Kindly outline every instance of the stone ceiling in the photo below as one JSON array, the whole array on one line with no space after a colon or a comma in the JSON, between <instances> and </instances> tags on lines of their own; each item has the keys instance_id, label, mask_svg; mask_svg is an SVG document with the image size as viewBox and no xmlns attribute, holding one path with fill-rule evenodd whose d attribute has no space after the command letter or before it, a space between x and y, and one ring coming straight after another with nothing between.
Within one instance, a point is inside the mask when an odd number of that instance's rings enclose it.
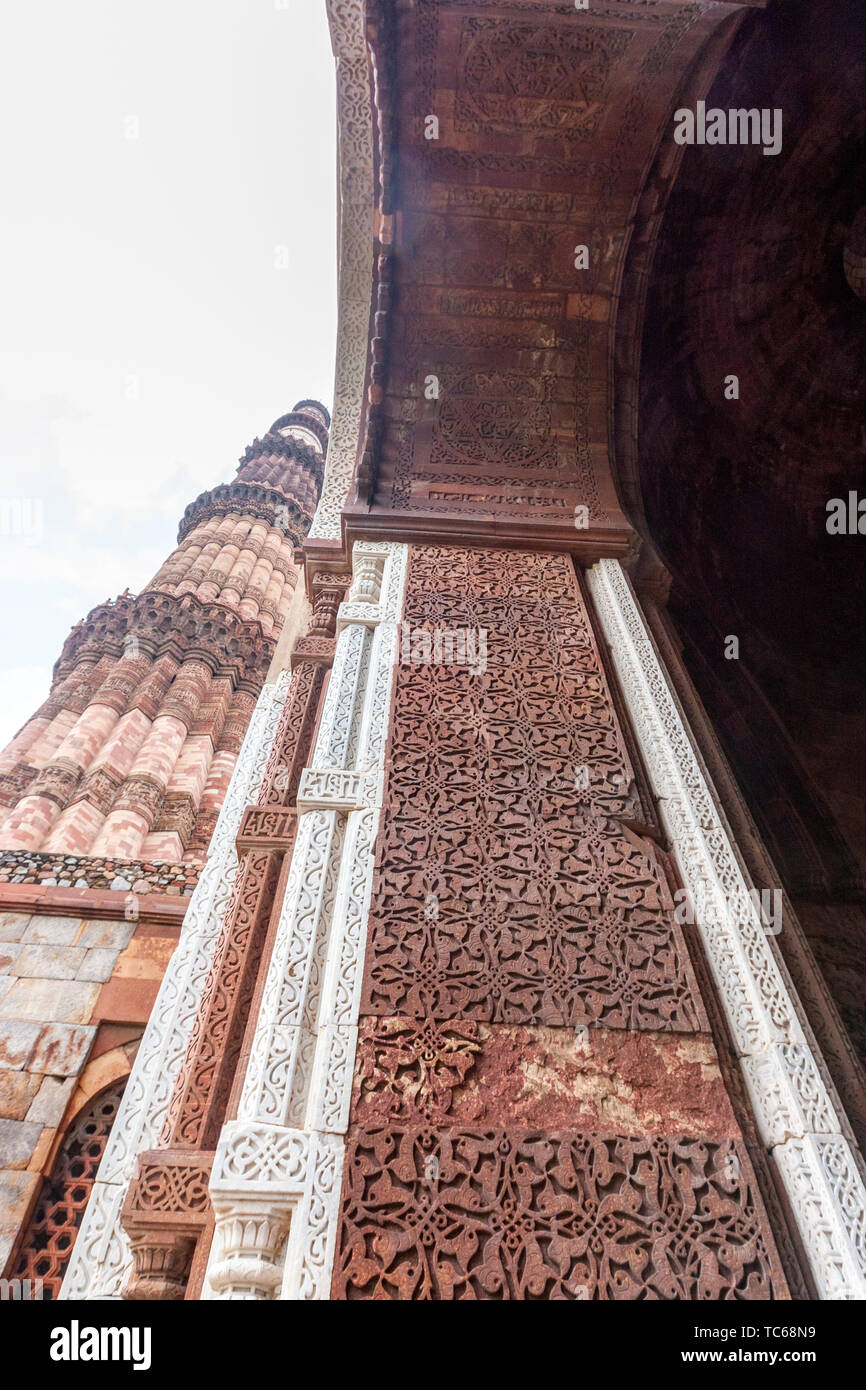
<instances>
[{"instance_id":1,"label":"stone ceiling","mask_svg":"<svg viewBox=\"0 0 866 1390\"><path fill-rule=\"evenodd\" d=\"M714 107L782 108L783 148L775 158L754 147L696 146L686 150L663 221L651 277L642 340L636 485L630 490L632 520L652 539L674 578L671 608L690 645L702 691L754 800L776 826L765 824L794 879L804 871L801 837L784 818L783 800L793 800L825 869L825 892L848 894L856 888L856 856L866 868L866 806L862 773L866 743L863 537L826 533L826 501L866 487L866 313L844 270L866 199L866 16L861 0L791 0L750 16L729 51L707 100ZM739 400L725 400L722 379L731 372L739 378ZM739 635L739 662L724 659L724 638Z\"/></svg>"}]
</instances>

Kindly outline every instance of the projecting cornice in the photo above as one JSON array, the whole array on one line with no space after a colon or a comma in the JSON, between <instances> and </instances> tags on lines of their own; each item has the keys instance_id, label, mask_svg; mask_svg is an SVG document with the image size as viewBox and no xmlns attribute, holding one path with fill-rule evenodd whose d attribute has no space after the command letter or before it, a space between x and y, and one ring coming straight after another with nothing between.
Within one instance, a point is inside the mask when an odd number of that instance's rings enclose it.
<instances>
[{"instance_id":1,"label":"projecting cornice","mask_svg":"<svg viewBox=\"0 0 866 1390\"><path fill-rule=\"evenodd\" d=\"M54 686L65 678L82 657L120 656L141 651L154 659L169 654L179 662L202 661L216 676L229 676L234 686L258 694L276 645L273 639L265 636L258 621L247 621L220 603L203 603L190 594L180 596L148 589L138 596L125 595L96 607L68 636L53 673Z\"/></svg>"},{"instance_id":2,"label":"projecting cornice","mask_svg":"<svg viewBox=\"0 0 866 1390\"><path fill-rule=\"evenodd\" d=\"M239 513L252 515L284 533L295 545L300 545L310 525L311 515L290 495L270 486L237 481L230 484L224 484L200 494L186 509L178 530L178 545L182 542L196 526L213 517Z\"/></svg>"},{"instance_id":3,"label":"projecting cornice","mask_svg":"<svg viewBox=\"0 0 866 1390\"><path fill-rule=\"evenodd\" d=\"M318 486L322 482L324 467L323 453L294 436L281 434L278 427L290 425L296 418L300 428L312 430L313 422L306 418L290 414L277 421L262 439L256 438L246 449L239 461L238 473L262 459L285 459L288 464L296 463L304 468L312 477ZM324 442L327 446L327 431L322 430Z\"/></svg>"}]
</instances>

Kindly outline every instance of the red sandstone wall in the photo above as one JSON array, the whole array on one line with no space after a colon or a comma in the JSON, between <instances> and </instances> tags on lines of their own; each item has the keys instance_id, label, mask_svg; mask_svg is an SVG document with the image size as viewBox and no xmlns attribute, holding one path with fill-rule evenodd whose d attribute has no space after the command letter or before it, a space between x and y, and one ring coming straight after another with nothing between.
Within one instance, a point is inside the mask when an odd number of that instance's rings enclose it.
<instances>
[{"instance_id":1,"label":"red sandstone wall","mask_svg":"<svg viewBox=\"0 0 866 1390\"><path fill-rule=\"evenodd\" d=\"M344 1173L342 1226L332 1291L337 1298L785 1298L789 1291L763 1198L759 1147L737 1119L687 944L675 920L652 811L642 800L572 563L568 556L415 547L411 554L401 649L393 707L385 816L377 851L351 1121ZM462 629L486 632L486 668L411 658L425 646L410 633Z\"/></svg>"}]
</instances>

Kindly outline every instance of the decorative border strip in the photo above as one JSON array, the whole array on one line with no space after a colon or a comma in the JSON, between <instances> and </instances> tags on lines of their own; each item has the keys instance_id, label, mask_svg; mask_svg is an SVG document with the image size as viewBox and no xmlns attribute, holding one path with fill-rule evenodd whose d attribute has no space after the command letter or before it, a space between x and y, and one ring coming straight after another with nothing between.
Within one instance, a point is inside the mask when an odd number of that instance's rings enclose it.
<instances>
[{"instance_id":1,"label":"decorative border strip","mask_svg":"<svg viewBox=\"0 0 866 1390\"><path fill-rule=\"evenodd\" d=\"M854 1141L814 1039L807 1032L790 981L773 952L751 895L752 883L731 840L630 587L618 560L604 559L588 570L588 584L658 801L661 818L672 844L684 883L697 909L697 920L722 1003L735 1040L759 1129L780 1171L821 1298L830 1299L866 1298L866 1195Z\"/></svg>"},{"instance_id":2,"label":"decorative border strip","mask_svg":"<svg viewBox=\"0 0 866 1390\"><path fill-rule=\"evenodd\" d=\"M210 852L187 910L178 946L169 962L107 1145L69 1264L60 1295L63 1299L118 1299L132 1267L128 1238L120 1223L120 1210L138 1155L156 1144L198 1008L238 866L235 839L246 804L256 798L289 688L290 674L283 671L274 683L264 686L254 712L212 838Z\"/></svg>"},{"instance_id":3,"label":"decorative border strip","mask_svg":"<svg viewBox=\"0 0 866 1390\"><path fill-rule=\"evenodd\" d=\"M328 451L322 491L308 539L339 539L341 514L354 472L358 442L362 435L365 376L369 345L369 329L374 263L374 241L371 197L374 184L372 97L365 31L363 0L326 0L336 66L337 82L340 192L338 350Z\"/></svg>"},{"instance_id":4,"label":"decorative border strip","mask_svg":"<svg viewBox=\"0 0 866 1390\"><path fill-rule=\"evenodd\" d=\"M223 1127L209 1185L217 1223L203 1298L328 1299L338 1217L344 1136L347 1129L376 838L380 818L387 732L408 552L402 543L356 542L353 552L354 575L311 766L302 775L298 804L298 831L237 1118Z\"/></svg>"}]
</instances>

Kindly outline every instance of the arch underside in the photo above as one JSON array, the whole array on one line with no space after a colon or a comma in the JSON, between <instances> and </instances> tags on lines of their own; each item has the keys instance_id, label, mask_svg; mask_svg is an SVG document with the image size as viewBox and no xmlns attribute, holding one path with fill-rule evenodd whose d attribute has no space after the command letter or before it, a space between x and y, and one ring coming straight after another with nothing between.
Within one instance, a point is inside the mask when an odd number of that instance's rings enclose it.
<instances>
[{"instance_id":1,"label":"arch underside","mask_svg":"<svg viewBox=\"0 0 866 1390\"><path fill-rule=\"evenodd\" d=\"M841 84L830 78L840 45L855 53L856 7L782 0L774 4L612 3L577 16L568 5L421 1L412 7L333 0L329 5L340 84L342 185L340 347L331 452L321 508L311 533L324 561L359 537L568 549L585 563L605 555L638 560L635 575L668 590L687 663L782 880L796 901L851 1035L864 1046L861 976L866 811L848 772L851 748L864 751L862 636L854 544L825 535L824 503L862 478L863 307L843 280L844 234L864 198L862 71L852 61ZM701 101L719 107L784 107L782 155L768 159L760 147L681 147L672 140L673 110ZM721 396L726 371L739 371L742 392L735 408ZM725 660L725 638L739 634L740 660Z\"/></svg>"}]
</instances>

